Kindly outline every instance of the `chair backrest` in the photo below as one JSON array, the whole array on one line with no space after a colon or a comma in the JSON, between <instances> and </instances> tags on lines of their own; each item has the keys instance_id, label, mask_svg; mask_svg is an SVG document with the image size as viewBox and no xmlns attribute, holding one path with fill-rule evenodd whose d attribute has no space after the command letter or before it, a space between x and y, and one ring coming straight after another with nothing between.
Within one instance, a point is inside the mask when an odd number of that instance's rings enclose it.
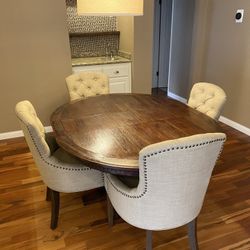
<instances>
[{"instance_id":1,"label":"chair backrest","mask_svg":"<svg viewBox=\"0 0 250 250\"><path fill-rule=\"evenodd\" d=\"M70 100L72 101L88 97L93 96L104 94L108 94L109 92L109 80L107 75L101 72L81 72L79 73L70 75L70 76L66 78L67 87L69 92Z\"/></svg>"},{"instance_id":2,"label":"chair backrest","mask_svg":"<svg viewBox=\"0 0 250 250\"><path fill-rule=\"evenodd\" d=\"M143 207L144 220L142 228L152 228L152 224L157 229L168 229L177 227L185 224L191 221L198 216L202 206L204 198L214 166L219 155L226 137L224 133L210 133L206 134L202 134L166 141L148 146L141 150L139 156L140 176L139 189L141 193L141 202L140 207Z\"/></svg>"},{"instance_id":3,"label":"chair backrest","mask_svg":"<svg viewBox=\"0 0 250 250\"><path fill-rule=\"evenodd\" d=\"M220 115L221 111L226 100L226 95L223 89L222 89L218 86L211 83L200 82L193 85L188 102L188 105L193 108L209 116L214 119L218 119Z\"/></svg>"},{"instance_id":4,"label":"chair backrest","mask_svg":"<svg viewBox=\"0 0 250 250\"><path fill-rule=\"evenodd\" d=\"M18 103L17 104L15 110L25 137L31 152L36 163L42 175L42 167L40 167L44 164L43 159L44 159L48 158L51 154L50 148L45 139L45 130L43 125L40 120L37 116L36 112L33 106L29 101L25 100Z\"/></svg>"}]
</instances>

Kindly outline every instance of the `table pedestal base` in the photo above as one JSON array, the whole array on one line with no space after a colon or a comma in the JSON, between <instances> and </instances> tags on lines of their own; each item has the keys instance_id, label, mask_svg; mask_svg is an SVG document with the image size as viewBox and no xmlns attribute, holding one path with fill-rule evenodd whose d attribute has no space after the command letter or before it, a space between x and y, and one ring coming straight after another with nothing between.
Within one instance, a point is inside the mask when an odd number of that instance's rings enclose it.
<instances>
[{"instance_id":1,"label":"table pedestal base","mask_svg":"<svg viewBox=\"0 0 250 250\"><path fill-rule=\"evenodd\" d=\"M82 197L82 201L84 205L84 206L98 202L106 200L106 191L104 187L99 187L101 188L98 188L84 192L83 196Z\"/></svg>"}]
</instances>

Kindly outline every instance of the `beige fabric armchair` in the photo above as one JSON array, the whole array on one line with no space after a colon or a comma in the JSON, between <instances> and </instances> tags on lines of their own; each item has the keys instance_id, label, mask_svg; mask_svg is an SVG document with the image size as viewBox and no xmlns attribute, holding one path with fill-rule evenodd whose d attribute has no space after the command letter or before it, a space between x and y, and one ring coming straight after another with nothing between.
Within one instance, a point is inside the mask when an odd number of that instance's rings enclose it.
<instances>
[{"instance_id":1,"label":"beige fabric armchair","mask_svg":"<svg viewBox=\"0 0 250 250\"><path fill-rule=\"evenodd\" d=\"M214 119L218 119L221 113L223 107L226 101L226 95L223 89L222 89L218 86L211 83L200 82L195 84L194 84L190 94L190 97L188 101L188 105L193 108L209 116Z\"/></svg>"},{"instance_id":2,"label":"beige fabric armchair","mask_svg":"<svg viewBox=\"0 0 250 250\"><path fill-rule=\"evenodd\" d=\"M151 230L165 230L179 227L188 224L188 231L191 249L198 249L196 234L196 218L200 212L212 172L226 137L224 133L208 133L172 140L166 141L148 146L141 150L139 154L139 182L138 186L134 188L130 188L121 182L116 176L109 174L105 174L105 187L111 203L118 214L128 223L136 227L147 230L147 249L152 249L152 238ZM112 215L111 208L109 207L109 214ZM109 218L110 223L112 226L112 218Z\"/></svg>"},{"instance_id":3,"label":"beige fabric armchair","mask_svg":"<svg viewBox=\"0 0 250 250\"><path fill-rule=\"evenodd\" d=\"M70 155L61 148L59 148L54 138L45 134L44 128L36 113L35 109L29 101L21 101L16 106L16 114L20 122L20 124L31 152L44 182L47 186L47 199L52 201L51 225L51 229L55 229L57 226L59 211L59 192L69 193L83 191L92 189L103 186L103 174L97 170L93 170L83 165L81 161Z\"/></svg>"},{"instance_id":4,"label":"beige fabric armchair","mask_svg":"<svg viewBox=\"0 0 250 250\"><path fill-rule=\"evenodd\" d=\"M79 73L70 75L70 76L66 78L67 87L69 92L70 100L71 101L72 101L88 97L93 96L104 94L108 94L109 92L109 80L107 75L103 73L99 72L81 72Z\"/></svg>"}]
</instances>

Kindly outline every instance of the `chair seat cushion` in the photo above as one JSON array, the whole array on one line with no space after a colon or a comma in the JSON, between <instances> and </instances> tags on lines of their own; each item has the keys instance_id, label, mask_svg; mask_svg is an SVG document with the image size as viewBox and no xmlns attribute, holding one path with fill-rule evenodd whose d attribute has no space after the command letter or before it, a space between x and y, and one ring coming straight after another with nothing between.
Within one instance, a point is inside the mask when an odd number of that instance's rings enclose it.
<instances>
[{"instance_id":1,"label":"chair seat cushion","mask_svg":"<svg viewBox=\"0 0 250 250\"><path fill-rule=\"evenodd\" d=\"M139 182L139 176L117 176L117 177L122 183L131 188L134 188L138 186Z\"/></svg>"},{"instance_id":2,"label":"chair seat cushion","mask_svg":"<svg viewBox=\"0 0 250 250\"><path fill-rule=\"evenodd\" d=\"M81 165L81 166L83 165L82 161L78 158L70 154L61 148L57 149L53 154L53 158L54 157L60 162L62 162L66 164L70 164ZM78 165L77 167L79 167Z\"/></svg>"}]
</instances>

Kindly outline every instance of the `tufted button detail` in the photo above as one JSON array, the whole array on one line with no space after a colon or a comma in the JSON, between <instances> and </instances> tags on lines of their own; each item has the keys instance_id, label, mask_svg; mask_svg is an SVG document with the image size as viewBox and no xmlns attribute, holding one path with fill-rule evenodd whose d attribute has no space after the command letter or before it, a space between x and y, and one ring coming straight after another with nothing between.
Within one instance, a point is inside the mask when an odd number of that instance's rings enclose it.
<instances>
[{"instance_id":1,"label":"tufted button detail","mask_svg":"<svg viewBox=\"0 0 250 250\"><path fill-rule=\"evenodd\" d=\"M218 119L221 110L226 100L226 95L224 91L219 87L216 85L209 83L202 82L194 84L194 85L191 91L190 97L188 103L189 106L201 112L205 113L209 116L215 119Z\"/></svg>"},{"instance_id":2,"label":"tufted button detail","mask_svg":"<svg viewBox=\"0 0 250 250\"><path fill-rule=\"evenodd\" d=\"M106 94L109 93L109 80L107 75L101 72L79 72L78 74L74 74L66 78L66 81L70 96L71 101L75 100L80 99L83 97L81 96L88 97L102 94Z\"/></svg>"}]
</instances>

